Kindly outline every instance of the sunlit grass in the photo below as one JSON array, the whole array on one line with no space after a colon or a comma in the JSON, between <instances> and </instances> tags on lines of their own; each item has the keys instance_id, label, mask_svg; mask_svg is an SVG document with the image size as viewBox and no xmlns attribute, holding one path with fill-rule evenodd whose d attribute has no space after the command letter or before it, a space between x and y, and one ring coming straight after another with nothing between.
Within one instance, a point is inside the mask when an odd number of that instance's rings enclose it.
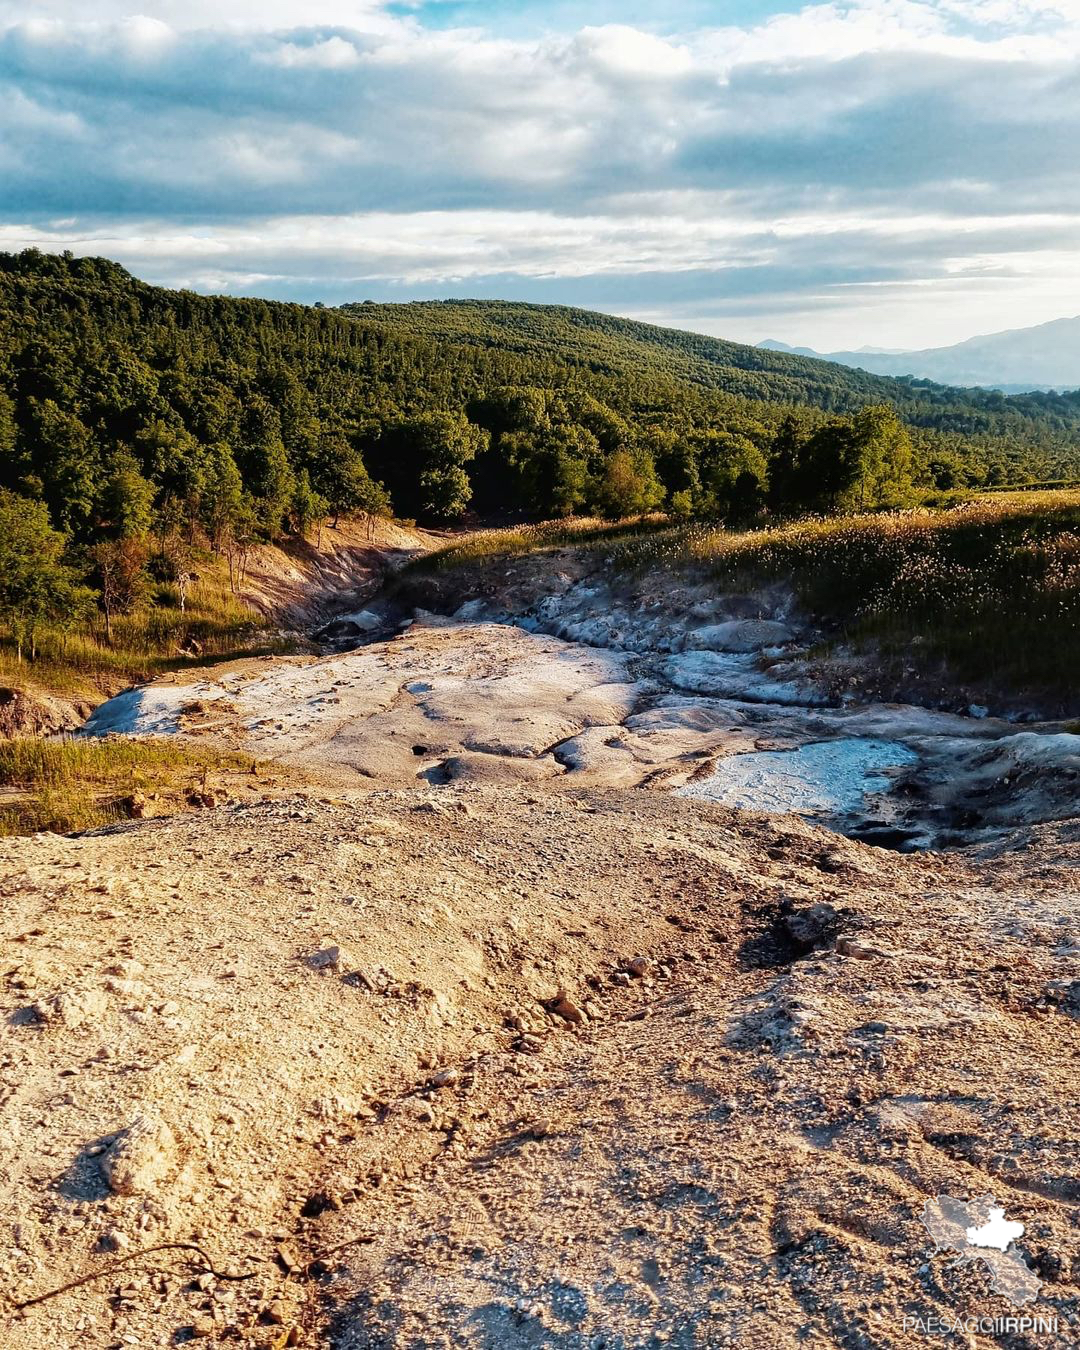
<instances>
[{"instance_id":1,"label":"sunlit grass","mask_svg":"<svg viewBox=\"0 0 1080 1350\"><path fill-rule=\"evenodd\" d=\"M213 775L249 773L254 765L250 757L217 751L208 747L192 747L171 739L84 738L49 740L28 738L0 741L0 836L46 831L65 833L95 828L129 818L134 794L161 796L168 804L177 805L185 792L208 783Z\"/></svg>"},{"instance_id":2,"label":"sunlit grass","mask_svg":"<svg viewBox=\"0 0 1080 1350\"><path fill-rule=\"evenodd\" d=\"M883 661L915 666L926 677L938 668L943 678L1034 697L1067 713L1076 709L1080 693L1080 489L993 493L944 508L781 522L761 529L734 530L699 522L678 524L661 517L619 522L581 519L473 534L417 562L413 575L431 574L567 547L595 550L609 556L616 569L631 575L659 569L712 582L718 590L745 592L776 582L791 584L802 606L836 637L861 648L872 644Z\"/></svg>"},{"instance_id":3,"label":"sunlit grass","mask_svg":"<svg viewBox=\"0 0 1080 1350\"><path fill-rule=\"evenodd\" d=\"M703 571L722 589L748 591L766 583L789 580L805 608L850 640L873 640L884 655L916 661L925 671L937 664L964 680L1050 698L1064 708L1077 705L1080 662L1080 491L998 494L943 511L918 510L886 515L804 520L767 529L738 533L700 526L674 528L656 536L623 542L612 549L615 564L630 570L662 568Z\"/></svg>"},{"instance_id":4,"label":"sunlit grass","mask_svg":"<svg viewBox=\"0 0 1080 1350\"><path fill-rule=\"evenodd\" d=\"M274 646L267 621L231 592L220 560L206 558L199 579L190 588L183 611L175 588L165 583L155 586L146 602L135 613L114 617L111 641L107 639L103 617L71 632L45 628L39 635L36 658L19 660L13 638L0 632L0 684L22 686L29 684L48 692L78 696L110 689L121 683L136 683L190 663L194 658L204 663L256 648L266 651Z\"/></svg>"},{"instance_id":5,"label":"sunlit grass","mask_svg":"<svg viewBox=\"0 0 1080 1350\"><path fill-rule=\"evenodd\" d=\"M522 556L563 547L582 547L607 545L665 530L669 527L668 518L662 515L614 522L597 517L579 517L500 529L478 531L414 560L402 572L414 574L446 571L490 560Z\"/></svg>"}]
</instances>

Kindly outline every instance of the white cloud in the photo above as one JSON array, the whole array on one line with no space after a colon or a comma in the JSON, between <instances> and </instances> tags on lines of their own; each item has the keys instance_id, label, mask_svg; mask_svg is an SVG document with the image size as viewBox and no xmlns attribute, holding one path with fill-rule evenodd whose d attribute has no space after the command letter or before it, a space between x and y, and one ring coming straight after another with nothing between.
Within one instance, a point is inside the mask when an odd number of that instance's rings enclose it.
<instances>
[{"instance_id":1,"label":"white cloud","mask_svg":"<svg viewBox=\"0 0 1080 1350\"><path fill-rule=\"evenodd\" d=\"M165 280L285 289L332 282L443 288L499 275L535 288L565 277L586 302L627 277L625 304L719 324L841 313L875 314L881 329L840 339L902 344L943 294L958 325L993 304L1012 307L997 326L1045 315L1048 259L1063 281L1075 277L1080 201L1080 17L1077 0L871 0L813 5L762 24L657 35L616 23L525 42L474 31L432 31L365 1L145 4L140 17L122 0L97 5L89 25L84 4L0 0L1 216L11 240L50 236L43 221L73 216L79 227L55 232L56 247L85 241ZM815 328L787 335L821 343ZM699 298L684 293L700 277Z\"/></svg>"}]
</instances>

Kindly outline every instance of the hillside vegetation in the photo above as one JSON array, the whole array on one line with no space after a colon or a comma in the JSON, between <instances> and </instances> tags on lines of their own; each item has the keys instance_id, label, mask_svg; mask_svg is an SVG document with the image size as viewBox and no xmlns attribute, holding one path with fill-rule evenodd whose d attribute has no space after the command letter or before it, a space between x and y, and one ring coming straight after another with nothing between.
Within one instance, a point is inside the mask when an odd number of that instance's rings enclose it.
<instances>
[{"instance_id":1,"label":"hillside vegetation","mask_svg":"<svg viewBox=\"0 0 1080 1350\"><path fill-rule=\"evenodd\" d=\"M718 591L754 593L776 581L791 585L802 607L838 639L875 655L874 668L885 688L925 696L929 687L967 686L997 700L1025 699L1065 715L1077 715L1076 671L1080 664L1080 491L1004 493L945 510L917 510L798 520L762 529L726 530L698 523L573 521L478 533L417 560L406 570L405 579L497 564L506 559L570 548L597 550L623 573L707 576Z\"/></svg>"},{"instance_id":2,"label":"hillside vegetation","mask_svg":"<svg viewBox=\"0 0 1080 1350\"><path fill-rule=\"evenodd\" d=\"M143 284L107 260L30 252L0 258L0 659L16 666L43 653L64 662L81 650L90 662L141 671L193 641L225 651L246 617L232 601L254 542L317 532L325 518L352 511L453 522L469 508L488 518L542 519L588 512L612 519L661 511L686 520L748 522L767 508L782 515L910 506L930 494L1077 474L1080 396L1018 398L881 379L830 365L573 310L471 302L327 309L171 292Z\"/></svg>"}]
</instances>

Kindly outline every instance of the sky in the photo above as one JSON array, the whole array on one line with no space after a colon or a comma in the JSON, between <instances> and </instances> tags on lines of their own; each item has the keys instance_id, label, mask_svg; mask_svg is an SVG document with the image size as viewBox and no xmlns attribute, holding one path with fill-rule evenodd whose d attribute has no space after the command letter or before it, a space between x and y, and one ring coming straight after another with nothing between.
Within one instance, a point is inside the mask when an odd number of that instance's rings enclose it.
<instances>
[{"instance_id":1,"label":"sky","mask_svg":"<svg viewBox=\"0 0 1080 1350\"><path fill-rule=\"evenodd\" d=\"M322 303L473 296L574 304L754 343L768 337L821 350L933 346L1080 313L1080 0L858 0L798 5L772 0L165 0L0 0L0 250L33 246L109 256L155 284Z\"/></svg>"}]
</instances>

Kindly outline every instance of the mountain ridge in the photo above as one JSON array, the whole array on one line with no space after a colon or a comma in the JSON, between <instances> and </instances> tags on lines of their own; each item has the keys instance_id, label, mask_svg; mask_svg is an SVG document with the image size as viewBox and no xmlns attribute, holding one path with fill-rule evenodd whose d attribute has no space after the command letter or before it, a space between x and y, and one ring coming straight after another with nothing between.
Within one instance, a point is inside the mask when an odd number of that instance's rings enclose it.
<instances>
[{"instance_id":1,"label":"mountain ridge","mask_svg":"<svg viewBox=\"0 0 1080 1350\"><path fill-rule=\"evenodd\" d=\"M1034 392L1064 392L1080 388L1080 316L1064 317L1026 328L1004 330L974 336L956 344L908 350L885 349L870 347L824 353L808 347L794 346L770 338L757 345L763 350L810 359L823 360L884 377L927 379L954 387L994 389L1009 395Z\"/></svg>"}]
</instances>

